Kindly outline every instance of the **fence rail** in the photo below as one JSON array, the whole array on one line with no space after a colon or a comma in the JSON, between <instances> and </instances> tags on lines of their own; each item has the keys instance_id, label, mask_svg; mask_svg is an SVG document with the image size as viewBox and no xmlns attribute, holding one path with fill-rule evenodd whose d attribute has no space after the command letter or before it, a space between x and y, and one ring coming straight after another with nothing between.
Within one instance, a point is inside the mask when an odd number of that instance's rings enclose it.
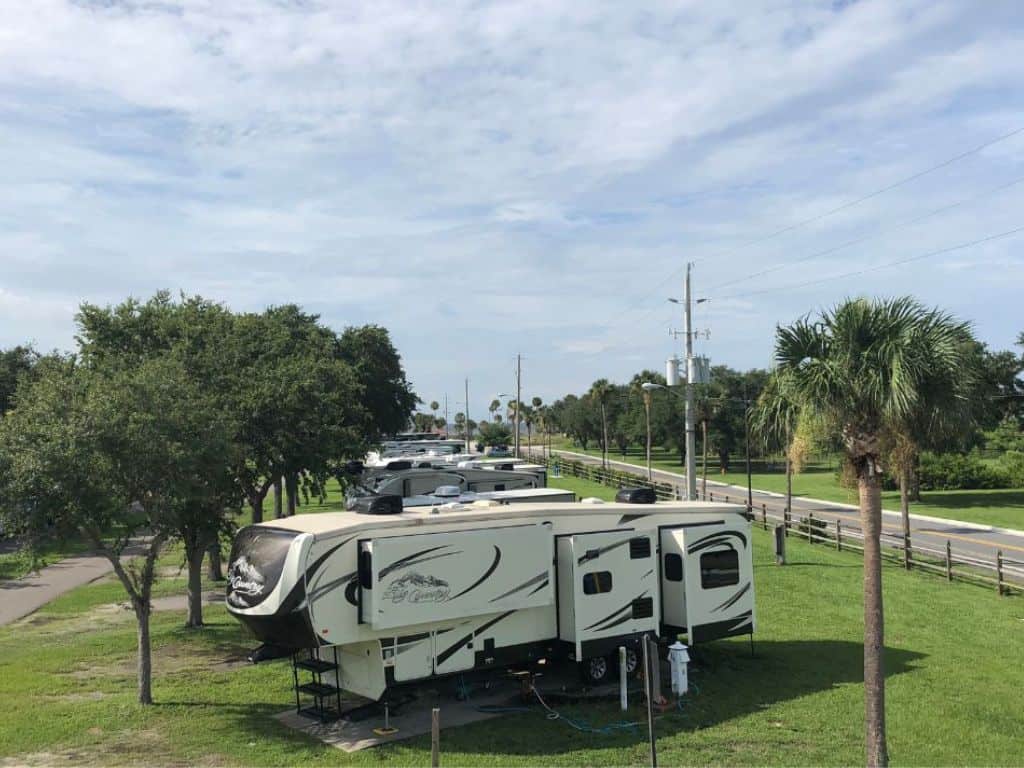
<instances>
[{"instance_id":1,"label":"fence rail","mask_svg":"<svg viewBox=\"0 0 1024 768\"><path fill-rule=\"evenodd\" d=\"M941 576L950 582L956 580L994 588L1001 595L1024 591L1024 561L1007 557L999 550L991 561L956 549L947 538L944 549L913 544L910 536L883 532L881 536L883 557L900 562L907 570L916 569ZM737 504L746 507L750 519L767 530L770 523L784 525L785 535L802 538L812 544L817 543L862 553L864 535L859 526L839 520L815 518L813 512L795 512L782 505L764 503L748 506L745 496L710 491L704 500ZM685 492L681 485L649 479L642 474L559 457L540 457L549 466L549 478L562 474L592 481L613 487L651 487L659 500L680 500Z\"/></svg>"}]
</instances>

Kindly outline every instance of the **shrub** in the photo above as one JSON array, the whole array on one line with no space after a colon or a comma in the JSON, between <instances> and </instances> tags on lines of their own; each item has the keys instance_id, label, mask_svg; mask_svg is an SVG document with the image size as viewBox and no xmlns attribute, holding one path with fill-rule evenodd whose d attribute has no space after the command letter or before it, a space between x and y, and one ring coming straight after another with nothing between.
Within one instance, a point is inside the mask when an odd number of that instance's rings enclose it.
<instances>
[{"instance_id":1,"label":"shrub","mask_svg":"<svg viewBox=\"0 0 1024 768\"><path fill-rule=\"evenodd\" d=\"M1001 463L1002 467L1007 474L1012 487L1017 488L1024 487L1024 452L1012 450L1006 452L1001 459Z\"/></svg>"},{"instance_id":2,"label":"shrub","mask_svg":"<svg viewBox=\"0 0 1024 768\"><path fill-rule=\"evenodd\" d=\"M950 453L944 454L923 453L921 459L918 474L921 490L954 490L1006 488L1013 487L1010 474L1005 467L992 467L971 456Z\"/></svg>"}]
</instances>

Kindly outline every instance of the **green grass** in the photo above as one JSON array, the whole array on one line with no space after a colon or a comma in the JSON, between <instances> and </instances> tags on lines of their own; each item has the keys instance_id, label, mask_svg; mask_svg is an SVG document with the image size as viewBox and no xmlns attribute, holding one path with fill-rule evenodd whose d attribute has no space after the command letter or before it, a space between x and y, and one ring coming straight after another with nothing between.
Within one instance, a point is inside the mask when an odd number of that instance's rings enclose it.
<instances>
[{"instance_id":1,"label":"green grass","mask_svg":"<svg viewBox=\"0 0 1024 768\"><path fill-rule=\"evenodd\" d=\"M97 583L71 592L27 620L0 630L0 756L16 762L159 765L179 764L236 765L426 765L429 759L429 739L417 738L392 746L348 755L282 727L271 716L292 706L290 666L280 661L254 667L237 663L254 643L220 606L207 608L207 629L185 631L181 612L158 613L153 622L156 706L142 707L134 703L134 625L130 612L110 610L107 603L124 599L115 583ZM862 763L861 570L859 557L789 539L787 567L775 567L766 534L754 532L758 623L755 659L743 638L696 648L692 676L700 690L679 710L668 711L657 723L659 755L662 764L833 765ZM940 583L930 577L885 566L889 736L893 764L1022 764L1024 664L1024 602L967 585ZM643 730L613 736L585 735L531 712L442 732L442 759L445 765L616 765L646 762ZM567 712L599 724L623 719L612 704L568 706ZM180 579L162 583L160 593L182 589ZM628 718L644 717L635 705Z\"/></svg>"},{"instance_id":2,"label":"green grass","mask_svg":"<svg viewBox=\"0 0 1024 768\"><path fill-rule=\"evenodd\" d=\"M911 504L911 512L919 514L1009 528L1024 529L1024 489L998 489L992 490L936 491L922 492L922 501ZM857 504L856 491L842 487L837 479L835 465L821 463L811 466L793 477L793 495L842 503ZM755 462L750 480L755 489L784 494L786 484L784 471L781 465L769 468L765 462ZM735 459L728 473L721 473L716 462L712 463L709 457L708 480L746 487L747 480L742 457ZM660 448L652 450L652 464L655 468L675 472L681 471L677 453ZM608 458L645 467L645 459L642 449L630 448L625 456L616 450ZM899 509L899 491L889 490L882 493L884 508L895 511ZM599 457L601 452L592 448L584 451L578 447L565 445L564 449ZM698 484L700 483L701 463L698 457ZM709 484L709 491L714 493L714 487Z\"/></svg>"}]
</instances>

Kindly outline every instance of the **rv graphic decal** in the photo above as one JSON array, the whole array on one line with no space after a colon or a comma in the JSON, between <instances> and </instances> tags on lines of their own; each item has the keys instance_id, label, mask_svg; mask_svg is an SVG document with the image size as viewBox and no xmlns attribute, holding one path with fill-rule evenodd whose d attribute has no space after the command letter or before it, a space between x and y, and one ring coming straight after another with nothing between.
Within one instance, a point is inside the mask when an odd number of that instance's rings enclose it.
<instances>
[{"instance_id":1,"label":"rv graphic decal","mask_svg":"<svg viewBox=\"0 0 1024 768\"><path fill-rule=\"evenodd\" d=\"M244 555L233 561L228 571L229 591L228 600L237 605L245 605L244 597L257 597L262 596L265 588L265 579L258 569L250 563Z\"/></svg>"},{"instance_id":2,"label":"rv graphic decal","mask_svg":"<svg viewBox=\"0 0 1024 768\"><path fill-rule=\"evenodd\" d=\"M384 599L397 603L405 602L410 603L443 602L449 599L450 587L447 581L436 577L415 572L411 572L391 583L383 595Z\"/></svg>"}]
</instances>

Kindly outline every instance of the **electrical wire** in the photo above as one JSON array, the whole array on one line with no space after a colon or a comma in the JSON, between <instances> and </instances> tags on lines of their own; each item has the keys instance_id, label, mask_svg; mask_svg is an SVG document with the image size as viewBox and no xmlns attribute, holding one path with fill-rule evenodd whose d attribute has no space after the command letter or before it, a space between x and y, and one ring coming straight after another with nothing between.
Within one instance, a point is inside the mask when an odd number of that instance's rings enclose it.
<instances>
[{"instance_id":1,"label":"electrical wire","mask_svg":"<svg viewBox=\"0 0 1024 768\"><path fill-rule=\"evenodd\" d=\"M711 258L721 258L729 256L753 245L765 242L779 236L816 222L853 207L917 180L1024 132L1024 125L1010 132L986 141L942 162L917 172L831 209L744 242L739 245L721 252L692 260L689 264L696 264ZM659 292L664 284L681 274L686 269L685 264L657 282L651 290L633 302L620 314L609 321L609 325L635 309L653 295Z\"/></svg>"},{"instance_id":2,"label":"electrical wire","mask_svg":"<svg viewBox=\"0 0 1024 768\"><path fill-rule=\"evenodd\" d=\"M941 255L1012 236L1019 233L1024 232L1024 227L1019 227L1014 229L968 242L864 268L844 273L807 281L770 288L731 294L718 298L722 300L740 298L783 291L793 290L835 280L858 276L898 266L931 257Z\"/></svg>"},{"instance_id":3,"label":"electrical wire","mask_svg":"<svg viewBox=\"0 0 1024 768\"><path fill-rule=\"evenodd\" d=\"M940 207L861 237L847 241L839 245L804 256L797 259L779 263L756 272L712 286L706 292L710 294L722 288L774 273L785 268L835 253L846 248L868 241L880 236L920 222L929 218L1010 188L1024 181L1024 175L1006 183L974 195Z\"/></svg>"}]
</instances>

